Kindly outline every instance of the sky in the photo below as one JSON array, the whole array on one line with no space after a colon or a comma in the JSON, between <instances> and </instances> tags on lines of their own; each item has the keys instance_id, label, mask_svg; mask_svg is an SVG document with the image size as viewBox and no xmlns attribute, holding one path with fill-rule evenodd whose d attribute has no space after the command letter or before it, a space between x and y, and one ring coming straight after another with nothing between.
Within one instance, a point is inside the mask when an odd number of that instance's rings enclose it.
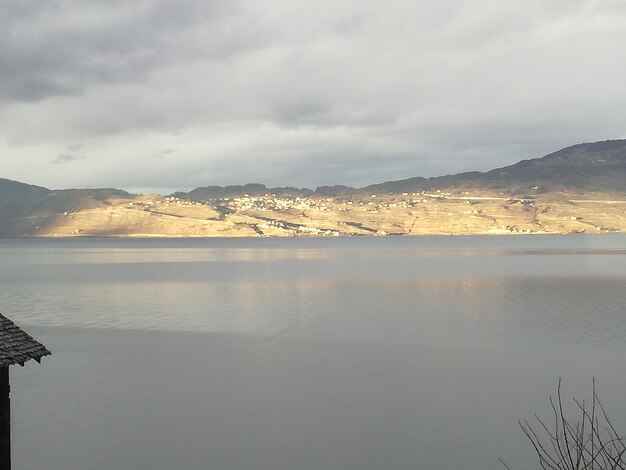
<instances>
[{"instance_id":1,"label":"sky","mask_svg":"<svg viewBox=\"0 0 626 470\"><path fill-rule=\"evenodd\" d=\"M58 189L76 187L114 187L136 192L170 192L204 186L259 182L274 186L314 187L326 184L364 185L416 176L435 176L471 170L486 170L532 158L578 143L626 137L626 3L622 0L215 0L45 0L11 0L0 2L0 177Z\"/></svg>"}]
</instances>

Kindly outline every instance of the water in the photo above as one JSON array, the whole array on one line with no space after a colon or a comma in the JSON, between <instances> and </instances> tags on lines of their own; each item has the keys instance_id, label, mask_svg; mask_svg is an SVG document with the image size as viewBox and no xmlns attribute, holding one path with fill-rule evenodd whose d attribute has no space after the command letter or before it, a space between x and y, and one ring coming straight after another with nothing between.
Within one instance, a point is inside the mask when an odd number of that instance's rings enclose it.
<instances>
[{"instance_id":1,"label":"water","mask_svg":"<svg viewBox=\"0 0 626 470\"><path fill-rule=\"evenodd\" d=\"M409 238L158 240L0 240L0 310L53 350L53 357L12 369L14 467L28 470L113 469L409 469L501 470L500 456L514 469L538 468L533 452L517 425L517 419L548 413L548 396L554 393L558 377L563 377L566 397L589 395L592 376L597 378L599 391L618 428L626 430L626 360L626 240L625 236L429 237Z\"/></svg>"}]
</instances>

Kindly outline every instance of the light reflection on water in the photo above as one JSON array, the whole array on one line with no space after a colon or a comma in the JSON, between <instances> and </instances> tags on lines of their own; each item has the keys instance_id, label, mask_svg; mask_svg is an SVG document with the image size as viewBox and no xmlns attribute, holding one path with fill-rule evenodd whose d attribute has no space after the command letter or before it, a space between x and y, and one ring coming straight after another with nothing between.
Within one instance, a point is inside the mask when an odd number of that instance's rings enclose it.
<instances>
[{"instance_id":1,"label":"light reflection on water","mask_svg":"<svg viewBox=\"0 0 626 470\"><path fill-rule=\"evenodd\" d=\"M187 468L362 468L462 468L469 470L501 468L496 457L504 456L528 469L527 450L517 432L516 419L536 413L560 374L580 388L594 375L604 380L609 401L626 386L623 358L626 350L626 240L623 236L573 237L445 237L320 240L108 240L0 241L0 310L38 335L56 354L41 366L14 370L17 417L16 455L23 468L169 468L187 458ZM61 452L73 439L83 446L74 455ZM66 433L50 439L51 421ZM26 443L39 442L37 451Z\"/></svg>"}]
</instances>

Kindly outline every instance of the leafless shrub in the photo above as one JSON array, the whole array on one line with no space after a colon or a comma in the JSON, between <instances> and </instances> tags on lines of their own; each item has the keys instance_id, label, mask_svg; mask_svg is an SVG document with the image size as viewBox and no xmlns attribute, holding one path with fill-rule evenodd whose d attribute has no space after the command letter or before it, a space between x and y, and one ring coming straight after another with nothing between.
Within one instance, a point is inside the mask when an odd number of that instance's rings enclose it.
<instances>
[{"instance_id":1,"label":"leafless shrub","mask_svg":"<svg viewBox=\"0 0 626 470\"><path fill-rule=\"evenodd\" d=\"M595 378L593 384L591 403L581 402L577 399L573 400L578 409L578 417L575 422L567 419L563 410L563 402L561 392L561 379L559 379L556 399L550 398L552 417L549 423L534 415L536 422L532 424L527 421L519 421L520 427L531 443L538 457L541 468L545 470L626 470L626 462L624 458L626 447L624 439L620 437L607 415L603 406L596 393ZM510 468L501 460L506 469Z\"/></svg>"}]
</instances>

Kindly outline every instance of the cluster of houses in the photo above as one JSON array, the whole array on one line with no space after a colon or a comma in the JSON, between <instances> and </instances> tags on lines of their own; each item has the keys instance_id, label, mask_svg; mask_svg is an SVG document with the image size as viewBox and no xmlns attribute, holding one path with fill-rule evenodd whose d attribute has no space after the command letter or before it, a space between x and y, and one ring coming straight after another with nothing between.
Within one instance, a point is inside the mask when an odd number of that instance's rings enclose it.
<instances>
[{"instance_id":1,"label":"cluster of houses","mask_svg":"<svg viewBox=\"0 0 626 470\"><path fill-rule=\"evenodd\" d=\"M451 194L439 191L430 195L426 192L397 195L382 196L373 194L369 197L355 196L347 196L334 198L314 196L280 197L273 194L254 196L247 195L236 197L222 197L219 202L236 211L256 210L269 211L302 210L300 211L311 210L325 211L333 209L346 212L356 206L366 206L371 213L386 209L403 208L408 208L437 199L443 199L455 197ZM182 202L176 198L172 198L178 204Z\"/></svg>"},{"instance_id":2,"label":"cluster of houses","mask_svg":"<svg viewBox=\"0 0 626 470\"><path fill-rule=\"evenodd\" d=\"M201 206L206 204L200 202L177 198L179 197L169 197L169 196L162 199L149 200L144 202L139 202L135 201L127 203L127 207L131 208L137 206L137 207L150 208L157 206L163 206L167 207L172 206Z\"/></svg>"},{"instance_id":3,"label":"cluster of houses","mask_svg":"<svg viewBox=\"0 0 626 470\"><path fill-rule=\"evenodd\" d=\"M301 196L291 197L272 194L224 197L211 201L201 202L170 196L160 199L151 200L144 202L128 202L129 207L138 206L147 209L160 205L167 207L173 206L184 207L210 205L216 203L224 206L233 211L259 210L263 211L310 210L325 211L329 210L348 211L356 207L364 207L370 212L375 213L383 210L412 208L422 204L438 200L454 200L465 201L469 204L484 201L504 200L508 198L502 197L468 196L468 192L461 196L439 190L435 192L405 193L395 195L345 196L336 198L315 196ZM531 200L523 200L522 202L533 205Z\"/></svg>"},{"instance_id":4,"label":"cluster of houses","mask_svg":"<svg viewBox=\"0 0 626 470\"><path fill-rule=\"evenodd\" d=\"M280 197L269 194L258 196L244 196L228 198L228 197L221 199L221 202L231 209L236 210L249 210L278 211L294 209L303 211L314 209L323 211L328 209L327 203L333 200L329 198L321 198L297 197L293 198L285 197Z\"/></svg>"},{"instance_id":5,"label":"cluster of houses","mask_svg":"<svg viewBox=\"0 0 626 470\"><path fill-rule=\"evenodd\" d=\"M471 194L467 192L458 192L452 193L439 190L408 193L390 194L355 194L332 197L319 195L303 196L289 196L273 194L252 195L246 194L238 196L220 197L206 201L195 201L172 196L144 200L143 202L129 202L128 205L140 209L159 212L168 207L194 207L202 206L215 209L224 215L237 213L261 219L260 223L253 225L258 234L272 233L277 229L292 231L296 234L331 236L350 233L339 228L317 227L314 220L320 217L325 220L333 220L332 214L340 212L346 213L346 219L350 220L349 212L375 214L399 211L409 211L413 208L446 202L455 202L470 206L464 210L459 207L447 215L483 217L487 208L475 206L484 203L522 204L529 209L535 208L535 199L510 198L503 194ZM494 233L529 232L513 225L493 228ZM308 211L320 212L329 211L329 216L307 214ZM292 217L305 216L311 223L302 223ZM371 234L387 235L383 230L371 230ZM344 217L340 216L336 220L340 225ZM258 212L274 213L264 216ZM571 217L572 220L580 220L580 217Z\"/></svg>"}]
</instances>

